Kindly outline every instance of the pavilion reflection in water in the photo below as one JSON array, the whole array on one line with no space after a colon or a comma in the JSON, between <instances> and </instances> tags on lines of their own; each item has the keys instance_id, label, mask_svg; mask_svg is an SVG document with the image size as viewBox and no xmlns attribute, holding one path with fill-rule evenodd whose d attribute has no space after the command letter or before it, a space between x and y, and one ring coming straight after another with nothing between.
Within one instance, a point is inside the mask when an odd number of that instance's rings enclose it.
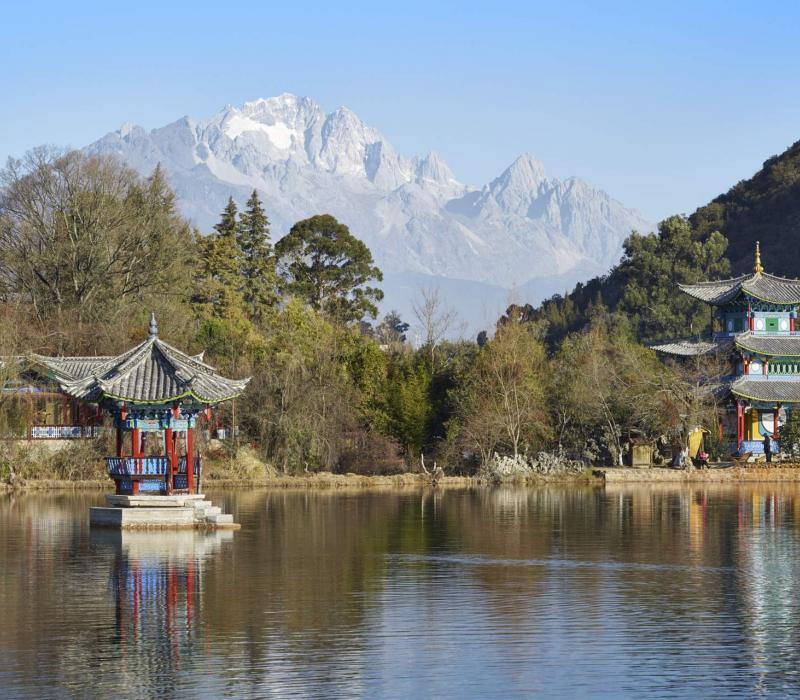
<instances>
[{"instance_id":1,"label":"pavilion reflection in water","mask_svg":"<svg viewBox=\"0 0 800 700\"><path fill-rule=\"evenodd\" d=\"M177 663L183 652L188 652L200 636L200 618L202 611L202 580L207 563L233 536L233 531L221 530L204 533L193 531L166 531L159 533L149 532L92 530L91 541L95 547L112 549L114 553L108 577L108 589L115 602L115 626L117 643L124 646L129 644L163 650L161 664Z\"/></svg>"}]
</instances>

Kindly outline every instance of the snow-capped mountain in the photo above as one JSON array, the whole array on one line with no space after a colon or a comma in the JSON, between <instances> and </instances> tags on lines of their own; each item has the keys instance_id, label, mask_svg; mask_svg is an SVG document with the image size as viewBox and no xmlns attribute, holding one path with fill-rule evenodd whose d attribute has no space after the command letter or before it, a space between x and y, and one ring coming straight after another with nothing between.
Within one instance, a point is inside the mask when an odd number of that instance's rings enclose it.
<instances>
[{"instance_id":1,"label":"snow-capped mountain","mask_svg":"<svg viewBox=\"0 0 800 700\"><path fill-rule=\"evenodd\" d=\"M491 289L547 289L546 279L559 280L551 292L560 292L577 280L605 271L618 260L622 242L632 229L651 230L653 225L602 191L574 177L563 181L547 177L542 164L528 154L522 155L497 178L479 189L459 183L445 162L434 152L423 157L399 155L384 137L344 106L327 115L313 99L288 94L246 103L240 108L228 106L204 122L187 117L148 132L138 126L126 125L85 148L92 153L114 154L139 171L148 175L159 162L176 190L182 210L203 231L210 231L230 195L243 204L253 187L260 191L272 223L273 236L278 239L295 221L317 213L332 213L368 244L381 268L402 288L403 275L428 280L448 297L448 279L493 285ZM407 307L389 293L386 305ZM458 309L475 322L473 309Z\"/></svg>"}]
</instances>

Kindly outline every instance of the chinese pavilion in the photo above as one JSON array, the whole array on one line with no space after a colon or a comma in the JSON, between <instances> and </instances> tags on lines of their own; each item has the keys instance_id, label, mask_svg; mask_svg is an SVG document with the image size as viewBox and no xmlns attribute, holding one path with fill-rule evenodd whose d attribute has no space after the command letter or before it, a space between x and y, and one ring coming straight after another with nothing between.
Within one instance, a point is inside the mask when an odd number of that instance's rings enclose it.
<instances>
[{"instance_id":1,"label":"chinese pavilion","mask_svg":"<svg viewBox=\"0 0 800 700\"><path fill-rule=\"evenodd\" d=\"M713 333L709 340L682 340L655 346L654 350L674 356L689 357L716 353L731 358L730 374L724 378L722 389L727 400L722 423L734 452L760 454L764 452L764 437L777 438L779 426L786 420L786 413L800 404L800 330L796 327L800 296L800 280L783 278L766 273L761 263L759 243L756 243L755 264L753 273L726 280L679 285L681 291L712 306L714 314L722 330Z\"/></svg>"},{"instance_id":2,"label":"chinese pavilion","mask_svg":"<svg viewBox=\"0 0 800 700\"><path fill-rule=\"evenodd\" d=\"M196 455L194 433L199 416L209 415L213 406L235 398L243 392L250 379L235 380L224 378L198 356L189 356L159 339L155 316L151 315L149 337L138 345L116 357L57 357L33 356L26 358L26 365L47 382L46 396L71 407L71 411L92 416L91 434L85 434L86 426L32 426L53 432L47 436L55 438L96 436L102 413L111 414L116 432L116 454L106 458L109 474L116 484L116 493L120 495L194 493L198 489L199 461ZM38 389L32 380L30 393Z\"/></svg>"}]
</instances>

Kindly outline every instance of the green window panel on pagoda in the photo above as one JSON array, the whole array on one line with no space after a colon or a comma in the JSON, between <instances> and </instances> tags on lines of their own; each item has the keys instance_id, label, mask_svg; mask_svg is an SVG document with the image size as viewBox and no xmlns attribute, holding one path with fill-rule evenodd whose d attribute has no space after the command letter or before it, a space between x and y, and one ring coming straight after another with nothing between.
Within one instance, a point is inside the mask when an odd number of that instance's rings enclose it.
<instances>
[{"instance_id":1,"label":"green window panel on pagoda","mask_svg":"<svg viewBox=\"0 0 800 700\"><path fill-rule=\"evenodd\" d=\"M800 363L793 361L785 361L773 361L769 363L769 374L800 374Z\"/></svg>"},{"instance_id":2,"label":"green window panel on pagoda","mask_svg":"<svg viewBox=\"0 0 800 700\"><path fill-rule=\"evenodd\" d=\"M766 331L779 331L779 321L777 317L766 317Z\"/></svg>"}]
</instances>

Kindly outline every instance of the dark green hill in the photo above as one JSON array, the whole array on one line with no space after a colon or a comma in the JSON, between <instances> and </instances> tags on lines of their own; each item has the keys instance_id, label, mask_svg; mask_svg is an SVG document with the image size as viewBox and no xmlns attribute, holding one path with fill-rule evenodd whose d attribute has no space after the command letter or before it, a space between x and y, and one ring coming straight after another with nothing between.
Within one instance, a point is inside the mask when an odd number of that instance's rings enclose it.
<instances>
[{"instance_id":1,"label":"dark green hill","mask_svg":"<svg viewBox=\"0 0 800 700\"><path fill-rule=\"evenodd\" d=\"M766 270L770 273L790 277L800 277L800 140L781 154L770 158L752 178L739 182L726 193L721 195L691 215L690 224L702 238L717 229L729 240L728 256L735 274L752 270L754 242L760 240Z\"/></svg>"},{"instance_id":2,"label":"dark green hill","mask_svg":"<svg viewBox=\"0 0 800 700\"><path fill-rule=\"evenodd\" d=\"M687 301L675 288L676 283L718 278L752 271L755 241L760 240L764 265L768 272L788 277L800 277L800 141L779 155L770 158L754 176L740 182L686 219L672 216L659 224L659 233L644 237L635 233L625 242L623 259L607 275L578 285L565 298L558 294L536 307L513 308L508 312L534 320L546 320L548 325L547 341L554 347L564 335L584 326L599 308L617 314L623 322L629 324L635 337L643 343L672 336L707 333L709 317L699 304Z\"/></svg>"}]
</instances>

